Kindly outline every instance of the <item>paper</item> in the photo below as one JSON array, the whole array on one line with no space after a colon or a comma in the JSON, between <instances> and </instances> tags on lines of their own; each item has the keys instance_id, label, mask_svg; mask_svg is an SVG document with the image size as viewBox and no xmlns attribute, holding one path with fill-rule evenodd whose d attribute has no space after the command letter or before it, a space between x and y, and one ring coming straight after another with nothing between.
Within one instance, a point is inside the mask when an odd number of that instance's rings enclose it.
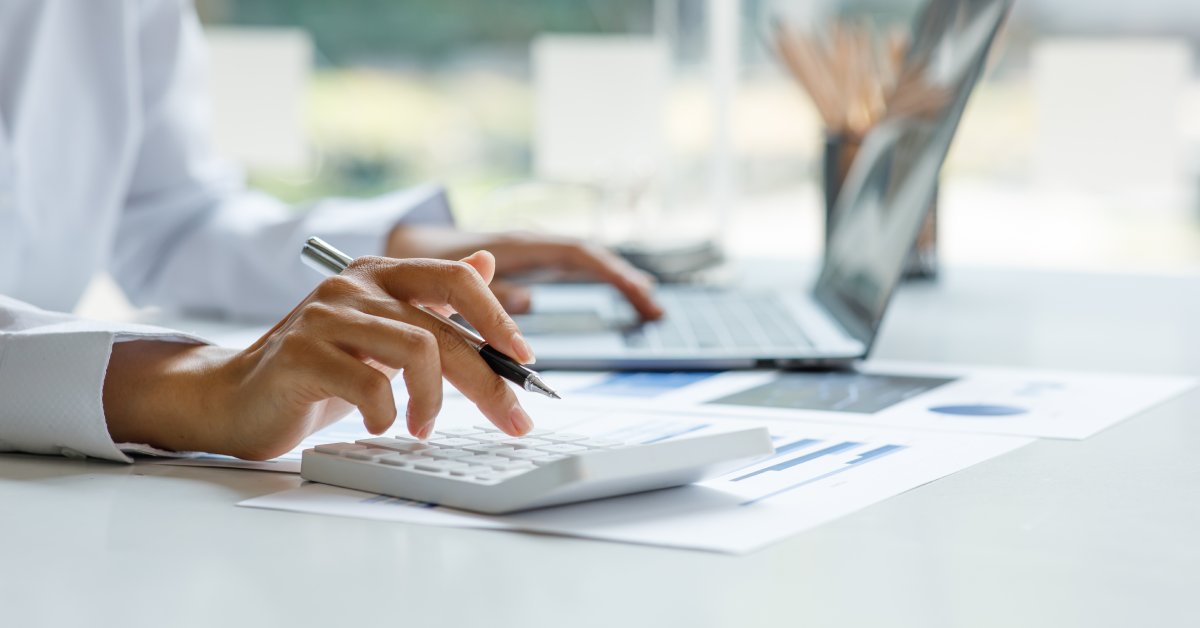
<instances>
[{"instance_id":1,"label":"paper","mask_svg":"<svg viewBox=\"0 0 1200 628\"><path fill-rule=\"evenodd\" d=\"M728 417L698 416L689 418L659 413L563 410L541 424L550 429L643 443L700 434L706 431L764 425L772 431L777 453L718 478L691 486L500 516L482 515L311 483L292 490L240 502L244 506L422 524L532 531L614 541L730 553L746 553L1032 442L1023 438L888 430L868 427L773 420L750 421ZM447 423L460 424L473 418L468 408L452 402Z\"/></svg>"},{"instance_id":2,"label":"paper","mask_svg":"<svg viewBox=\"0 0 1200 628\"><path fill-rule=\"evenodd\" d=\"M710 373L549 373L546 381L564 394L565 404L606 404L611 407L648 408L693 414L735 414L748 417L826 421L891 428L904 428L1072 439L1083 439L1195 387L1195 378L1085 373L904 363L870 362L854 372L801 372L753 371ZM527 403L535 419L552 406L539 399Z\"/></svg>"},{"instance_id":3,"label":"paper","mask_svg":"<svg viewBox=\"0 0 1200 628\"><path fill-rule=\"evenodd\" d=\"M541 428L566 409L604 409L613 414L654 412L693 416L734 416L763 419L830 422L878 427L1073 439L1083 439L1195 387L1193 378L1090 374L1032 370L874 362L855 372L691 372L665 373L553 372L546 374L548 382L567 397L562 402L524 394L521 399ZM357 412L308 437L289 453L271 461L253 462L215 455L150 460L160 464L225 467L299 473L301 452L318 444L350 441L371 437ZM448 402L467 403L460 393L447 385L445 392ZM402 407L407 398L401 382L396 381L396 400ZM467 405L466 416L473 422L483 422L483 418ZM438 425L450 425L463 420L443 415Z\"/></svg>"}]
</instances>

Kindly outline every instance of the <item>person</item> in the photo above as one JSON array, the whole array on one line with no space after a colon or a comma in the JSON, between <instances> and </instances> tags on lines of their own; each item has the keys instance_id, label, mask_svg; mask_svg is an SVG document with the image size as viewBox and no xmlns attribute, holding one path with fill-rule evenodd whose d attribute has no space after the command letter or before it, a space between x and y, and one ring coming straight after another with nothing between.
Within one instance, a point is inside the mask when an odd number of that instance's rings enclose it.
<instances>
[{"instance_id":1,"label":"person","mask_svg":"<svg viewBox=\"0 0 1200 628\"><path fill-rule=\"evenodd\" d=\"M129 461L128 452L204 451L258 460L276 457L357 406L369 431L380 434L398 419L390 378L400 372L410 397L404 419L410 433L426 437L440 408L443 376L477 404L483 416L514 436L529 431L532 422L509 386L455 335L417 310L415 304L456 309L497 348L528 363L535 356L508 313L529 308L529 294L502 278L541 266L588 273L616 286L646 318L660 316L648 277L604 249L576 241L532 234L473 234L455 230L444 191L428 185L364 201L326 199L301 212L244 187L235 171L215 156L207 135L203 38L193 9L186 0L9 0L0 5L0 383L0 450ZM274 317L280 322L242 352L215 346L181 332L138 325L83 320L67 315L98 268L109 270L134 304L237 317ZM318 235L358 258L346 272L321 282L298 260L299 247L307 236Z\"/></svg>"}]
</instances>

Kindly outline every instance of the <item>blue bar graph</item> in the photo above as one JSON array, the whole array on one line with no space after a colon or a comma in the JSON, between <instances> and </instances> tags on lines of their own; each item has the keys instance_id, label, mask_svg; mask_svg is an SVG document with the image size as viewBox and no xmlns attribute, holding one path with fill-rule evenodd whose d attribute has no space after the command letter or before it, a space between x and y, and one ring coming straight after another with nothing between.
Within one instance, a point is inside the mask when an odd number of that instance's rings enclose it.
<instances>
[{"instance_id":1,"label":"blue bar graph","mask_svg":"<svg viewBox=\"0 0 1200 628\"><path fill-rule=\"evenodd\" d=\"M775 452L777 456L810 446L817 443L822 442L820 439L805 438L776 448Z\"/></svg>"},{"instance_id":2,"label":"blue bar graph","mask_svg":"<svg viewBox=\"0 0 1200 628\"><path fill-rule=\"evenodd\" d=\"M797 465L803 464L812 460L826 456L832 455L860 446L864 443L848 441L844 442L813 452L792 458L781 462L732 479L731 481L735 482L745 480L770 471L783 471Z\"/></svg>"},{"instance_id":3,"label":"blue bar graph","mask_svg":"<svg viewBox=\"0 0 1200 628\"><path fill-rule=\"evenodd\" d=\"M890 454L906 449L908 446L888 444L876 448L858 455L852 460L847 462L842 466L831 471L812 477L803 480L741 503L740 506L748 506L782 494L798 488L830 477L854 468L860 464L877 460ZM822 452L814 452L810 457ZM733 481L741 479L749 476L744 476ZM856 446L862 443L852 443ZM841 443L845 445L849 443Z\"/></svg>"},{"instance_id":4,"label":"blue bar graph","mask_svg":"<svg viewBox=\"0 0 1200 628\"><path fill-rule=\"evenodd\" d=\"M859 455L856 459L846 464L853 465L868 462L875 458L886 455L900 449L904 449L904 446L898 445L885 445Z\"/></svg>"},{"instance_id":5,"label":"blue bar graph","mask_svg":"<svg viewBox=\"0 0 1200 628\"><path fill-rule=\"evenodd\" d=\"M776 447L774 455L768 458L760 460L756 460L750 463L732 470L728 473L733 473L742 469L753 467L784 457L797 450L805 448L823 442L821 439L806 438ZM781 437L774 436L771 438L776 439Z\"/></svg>"}]
</instances>

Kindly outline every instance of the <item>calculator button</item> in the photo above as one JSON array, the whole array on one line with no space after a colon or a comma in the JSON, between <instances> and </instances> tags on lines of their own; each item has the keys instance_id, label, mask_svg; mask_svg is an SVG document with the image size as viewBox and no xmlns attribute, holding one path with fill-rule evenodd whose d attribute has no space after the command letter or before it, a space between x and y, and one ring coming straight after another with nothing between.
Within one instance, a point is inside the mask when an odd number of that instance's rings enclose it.
<instances>
[{"instance_id":1,"label":"calculator button","mask_svg":"<svg viewBox=\"0 0 1200 628\"><path fill-rule=\"evenodd\" d=\"M473 427L480 432L499 432L499 429L491 425L477 425Z\"/></svg>"},{"instance_id":2,"label":"calculator button","mask_svg":"<svg viewBox=\"0 0 1200 628\"><path fill-rule=\"evenodd\" d=\"M467 435L480 433L482 430L472 427L449 427L436 430L435 434L451 437L459 437Z\"/></svg>"},{"instance_id":3,"label":"calculator button","mask_svg":"<svg viewBox=\"0 0 1200 628\"><path fill-rule=\"evenodd\" d=\"M510 445L499 443L480 443L463 447L464 450L482 454L486 454L495 451L506 450L513 449Z\"/></svg>"},{"instance_id":4,"label":"calculator button","mask_svg":"<svg viewBox=\"0 0 1200 628\"><path fill-rule=\"evenodd\" d=\"M492 473L493 471L490 467L479 465L472 465L464 468L454 469L450 471L453 476L475 476L481 473Z\"/></svg>"},{"instance_id":5,"label":"calculator button","mask_svg":"<svg viewBox=\"0 0 1200 628\"><path fill-rule=\"evenodd\" d=\"M592 440L578 441L573 444L599 449L614 448L622 447L626 444L620 441L606 440L600 440Z\"/></svg>"},{"instance_id":6,"label":"calculator button","mask_svg":"<svg viewBox=\"0 0 1200 628\"><path fill-rule=\"evenodd\" d=\"M458 447L476 444L477 441L471 440L467 438L451 437L449 438L445 438L430 440L428 444L441 447Z\"/></svg>"},{"instance_id":7,"label":"calculator button","mask_svg":"<svg viewBox=\"0 0 1200 628\"><path fill-rule=\"evenodd\" d=\"M477 453L482 453L485 455L495 455L506 456L511 454L517 450L509 446L504 446L491 449L484 452L474 452ZM472 450L469 448L463 448L469 451Z\"/></svg>"},{"instance_id":8,"label":"calculator button","mask_svg":"<svg viewBox=\"0 0 1200 628\"><path fill-rule=\"evenodd\" d=\"M560 454L566 454L587 451L587 448L582 446L565 443L561 443L538 448L538 451Z\"/></svg>"},{"instance_id":9,"label":"calculator button","mask_svg":"<svg viewBox=\"0 0 1200 628\"><path fill-rule=\"evenodd\" d=\"M536 438L514 438L509 440L503 441L503 444L509 445L514 447L527 448L531 448L554 444L550 441Z\"/></svg>"},{"instance_id":10,"label":"calculator button","mask_svg":"<svg viewBox=\"0 0 1200 628\"><path fill-rule=\"evenodd\" d=\"M361 449L367 449L367 446L351 443L332 443L328 444L316 445L315 450L320 453L331 454L337 455L345 452Z\"/></svg>"},{"instance_id":11,"label":"calculator button","mask_svg":"<svg viewBox=\"0 0 1200 628\"><path fill-rule=\"evenodd\" d=\"M494 472L493 479L501 480L520 475L528 471L528 468L516 468L518 469L513 469Z\"/></svg>"},{"instance_id":12,"label":"calculator button","mask_svg":"<svg viewBox=\"0 0 1200 628\"><path fill-rule=\"evenodd\" d=\"M489 466L495 470L500 471L507 471L511 470L532 468L535 465L531 462L526 460L510 460L505 462L494 463Z\"/></svg>"},{"instance_id":13,"label":"calculator button","mask_svg":"<svg viewBox=\"0 0 1200 628\"><path fill-rule=\"evenodd\" d=\"M535 465L540 467L566 458L566 456L549 454L538 458L531 459L531 462Z\"/></svg>"},{"instance_id":14,"label":"calculator button","mask_svg":"<svg viewBox=\"0 0 1200 628\"><path fill-rule=\"evenodd\" d=\"M395 453L391 450L376 448L367 448L369 449L353 450L347 451L343 454L345 457L357 460L372 461L382 456Z\"/></svg>"},{"instance_id":15,"label":"calculator button","mask_svg":"<svg viewBox=\"0 0 1200 628\"><path fill-rule=\"evenodd\" d=\"M431 449L420 453L424 456L441 459L453 459L473 456L472 452L458 449Z\"/></svg>"},{"instance_id":16,"label":"calculator button","mask_svg":"<svg viewBox=\"0 0 1200 628\"><path fill-rule=\"evenodd\" d=\"M476 465L486 465L501 462L507 462L508 459L500 456L490 455L477 455L467 458L460 459L460 461Z\"/></svg>"},{"instance_id":17,"label":"calculator button","mask_svg":"<svg viewBox=\"0 0 1200 628\"><path fill-rule=\"evenodd\" d=\"M514 437L504 433L496 431L469 435L464 437L466 439L471 439L478 442L495 442L506 441L514 438Z\"/></svg>"},{"instance_id":18,"label":"calculator button","mask_svg":"<svg viewBox=\"0 0 1200 628\"><path fill-rule=\"evenodd\" d=\"M406 466L416 460L422 460L423 458L419 456L415 456L411 454L393 453L379 457L378 462L393 466Z\"/></svg>"},{"instance_id":19,"label":"calculator button","mask_svg":"<svg viewBox=\"0 0 1200 628\"><path fill-rule=\"evenodd\" d=\"M374 438L361 439L355 442L362 445L404 452L415 452L430 448L433 446L415 440L390 437L378 437Z\"/></svg>"},{"instance_id":20,"label":"calculator button","mask_svg":"<svg viewBox=\"0 0 1200 628\"><path fill-rule=\"evenodd\" d=\"M565 443L588 440L588 437L584 435L564 433L552 433L541 436L542 439L558 443Z\"/></svg>"},{"instance_id":21,"label":"calculator button","mask_svg":"<svg viewBox=\"0 0 1200 628\"><path fill-rule=\"evenodd\" d=\"M422 461L414 463L414 467L419 470L439 472L437 471L450 471L456 469L465 469L470 465L450 460L430 460L428 461Z\"/></svg>"},{"instance_id":22,"label":"calculator button","mask_svg":"<svg viewBox=\"0 0 1200 628\"><path fill-rule=\"evenodd\" d=\"M525 460L539 458L544 456L546 452L532 449L521 449L505 454L506 457L521 460Z\"/></svg>"}]
</instances>

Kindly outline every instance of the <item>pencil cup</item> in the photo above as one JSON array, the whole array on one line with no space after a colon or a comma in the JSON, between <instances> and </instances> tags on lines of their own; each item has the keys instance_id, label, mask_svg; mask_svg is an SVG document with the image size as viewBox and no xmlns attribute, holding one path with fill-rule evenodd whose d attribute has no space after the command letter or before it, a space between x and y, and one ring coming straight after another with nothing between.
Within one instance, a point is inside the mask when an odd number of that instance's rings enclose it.
<instances>
[{"instance_id":1,"label":"pencil cup","mask_svg":"<svg viewBox=\"0 0 1200 628\"><path fill-rule=\"evenodd\" d=\"M831 219L842 184L861 145L862 138L856 135L844 133L830 133L825 136L822 170L822 179L825 202L825 243L829 246ZM927 217L921 228L917 241L905 264L904 277L909 279L926 278L935 278L938 269L937 246L937 209L938 189L935 187Z\"/></svg>"}]
</instances>

